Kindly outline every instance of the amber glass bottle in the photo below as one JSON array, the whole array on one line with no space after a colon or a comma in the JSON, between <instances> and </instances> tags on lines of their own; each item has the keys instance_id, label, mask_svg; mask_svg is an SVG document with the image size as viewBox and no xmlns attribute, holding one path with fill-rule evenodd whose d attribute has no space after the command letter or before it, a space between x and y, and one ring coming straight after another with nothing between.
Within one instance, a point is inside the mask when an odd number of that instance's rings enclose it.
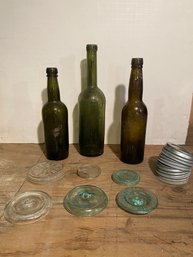
<instances>
[{"instance_id":1,"label":"amber glass bottle","mask_svg":"<svg viewBox=\"0 0 193 257\"><path fill-rule=\"evenodd\" d=\"M105 105L106 101L103 92L98 88L97 83L97 45L91 44L86 46L87 52L87 87L79 96L78 102L79 110L79 146L80 154L87 156L97 156L102 154L104 150L104 140L105 118Z\"/></svg>"},{"instance_id":2,"label":"amber glass bottle","mask_svg":"<svg viewBox=\"0 0 193 257\"><path fill-rule=\"evenodd\" d=\"M61 160L67 158L69 149L68 128L68 114L67 107L60 100L60 95L58 82L57 77L58 72L56 68L46 68L47 76L47 86L48 102L44 105L42 110L42 114L44 129L45 143L46 153L47 159L54 160Z\"/></svg>"},{"instance_id":3,"label":"amber glass bottle","mask_svg":"<svg viewBox=\"0 0 193 257\"><path fill-rule=\"evenodd\" d=\"M131 164L136 164L142 162L144 157L145 137L146 133L147 113L147 109L145 105L142 100L143 88L143 75L142 71L143 63L143 58L133 58L131 63L132 67L131 72L129 86L129 98L126 104L122 109L121 128L121 161Z\"/></svg>"}]
</instances>

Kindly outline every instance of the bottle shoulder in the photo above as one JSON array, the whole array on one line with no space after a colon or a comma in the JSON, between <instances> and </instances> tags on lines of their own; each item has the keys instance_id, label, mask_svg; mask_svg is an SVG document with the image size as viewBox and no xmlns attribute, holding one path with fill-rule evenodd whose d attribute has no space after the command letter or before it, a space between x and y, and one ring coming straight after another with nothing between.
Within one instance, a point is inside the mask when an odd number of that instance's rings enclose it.
<instances>
[{"instance_id":1,"label":"bottle shoulder","mask_svg":"<svg viewBox=\"0 0 193 257\"><path fill-rule=\"evenodd\" d=\"M125 105L122 110L124 112L131 112L135 113L134 112L147 114L148 112L147 108L144 102L142 101L128 101Z\"/></svg>"},{"instance_id":2,"label":"bottle shoulder","mask_svg":"<svg viewBox=\"0 0 193 257\"><path fill-rule=\"evenodd\" d=\"M79 101L83 99L86 100L91 100L91 98L94 102L94 100L98 101L96 100L101 100L105 101L105 96L101 89L97 87L89 88L89 87L87 88L83 91L80 93L79 97Z\"/></svg>"},{"instance_id":3,"label":"bottle shoulder","mask_svg":"<svg viewBox=\"0 0 193 257\"><path fill-rule=\"evenodd\" d=\"M63 102L59 101L47 101L49 102L45 103L42 109L43 111L47 110L51 110L53 109L58 110L56 109L61 110L67 110L67 108L65 104Z\"/></svg>"}]
</instances>

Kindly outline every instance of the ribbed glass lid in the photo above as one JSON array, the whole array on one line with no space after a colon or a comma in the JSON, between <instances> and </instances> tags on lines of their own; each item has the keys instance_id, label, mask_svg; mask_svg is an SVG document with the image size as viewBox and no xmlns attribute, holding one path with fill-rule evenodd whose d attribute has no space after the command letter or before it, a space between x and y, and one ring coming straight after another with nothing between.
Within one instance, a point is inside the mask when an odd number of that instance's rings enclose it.
<instances>
[{"instance_id":1,"label":"ribbed glass lid","mask_svg":"<svg viewBox=\"0 0 193 257\"><path fill-rule=\"evenodd\" d=\"M76 187L69 192L64 199L64 206L66 210L70 213L74 215L81 216L92 216L97 214L107 207L108 201L108 200L107 196L103 190L95 186L89 185L84 185Z\"/></svg>"},{"instance_id":2,"label":"ribbed glass lid","mask_svg":"<svg viewBox=\"0 0 193 257\"><path fill-rule=\"evenodd\" d=\"M119 192L116 198L117 205L119 206L119 207L127 212L135 214L146 214L150 212L158 206L158 201L155 195L152 193L142 188L138 187L129 187Z\"/></svg>"}]
</instances>

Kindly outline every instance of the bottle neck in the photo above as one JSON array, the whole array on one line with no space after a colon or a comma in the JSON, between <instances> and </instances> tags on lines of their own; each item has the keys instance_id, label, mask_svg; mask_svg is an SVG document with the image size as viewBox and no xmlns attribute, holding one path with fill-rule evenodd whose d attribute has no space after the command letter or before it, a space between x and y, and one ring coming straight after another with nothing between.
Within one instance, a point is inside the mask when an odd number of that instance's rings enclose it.
<instances>
[{"instance_id":1,"label":"bottle neck","mask_svg":"<svg viewBox=\"0 0 193 257\"><path fill-rule=\"evenodd\" d=\"M49 75L47 81L47 87L48 101L60 101L60 95L58 83L57 76Z\"/></svg>"},{"instance_id":2,"label":"bottle neck","mask_svg":"<svg viewBox=\"0 0 193 257\"><path fill-rule=\"evenodd\" d=\"M143 89L143 77L142 68L140 67L132 67L131 72L129 86L129 100L132 101L142 101Z\"/></svg>"},{"instance_id":3,"label":"bottle neck","mask_svg":"<svg viewBox=\"0 0 193 257\"><path fill-rule=\"evenodd\" d=\"M88 87L97 87L97 54L95 49L88 49L87 52L87 81Z\"/></svg>"}]
</instances>

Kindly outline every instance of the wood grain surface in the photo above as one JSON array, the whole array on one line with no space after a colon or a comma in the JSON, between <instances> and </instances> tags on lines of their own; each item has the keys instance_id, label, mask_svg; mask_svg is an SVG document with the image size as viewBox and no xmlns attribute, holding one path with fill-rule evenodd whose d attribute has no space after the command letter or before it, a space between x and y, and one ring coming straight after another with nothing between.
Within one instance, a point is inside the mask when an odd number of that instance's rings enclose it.
<instances>
[{"instance_id":1,"label":"wood grain surface","mask_svg":"<svg viewBox=\"0 0 193 257\"><path fill-rule=\"evenodd\" d=\"M111 145L105 146L105 150L103 155L98 157L85 157L80 155L77 150L76 146L70 144L70 150L69 157L63 161L65 174L64 178L58 181L44 185L38 185L31 183L26 180L26 174L33 165L46 160L44 155L40 146L35 144L0 144L0 151L0 257L72 257L130 257L193 257L193 177L192 174L187 184L179 186L174 185L170 185L160 181L154 174L154 169L156 160L161 151L162 146L146 146L144 163L136 165L130 165L123 163L119 160L119 145ZM152 192L157 196L159 203L159 207L147 215L135 215L126 212L117 207L115 200L117 193L121 191L124 187L113 182L111 178L112 172L122 168L128 168L136 171L140 176L140 181L138 185ZM6 203L15 195L20 192L30 191L28 190L41 190L49 193L52 198L52 207L47 215L38 221L32 224L22 225L14 225L6 221L3 215L3 211ZM104 211L93 217L78 217L70 214L63 208L63 200L68 191L76 186L87 184L98 186L105 191L109 199L108 207ZM77 176L77 168L84 163L89 163L98 165L103 170L99 177L92 179L85 179ZM193 152L193 146L186 146L187 150Z\"/></svg>"}]
</instances>

